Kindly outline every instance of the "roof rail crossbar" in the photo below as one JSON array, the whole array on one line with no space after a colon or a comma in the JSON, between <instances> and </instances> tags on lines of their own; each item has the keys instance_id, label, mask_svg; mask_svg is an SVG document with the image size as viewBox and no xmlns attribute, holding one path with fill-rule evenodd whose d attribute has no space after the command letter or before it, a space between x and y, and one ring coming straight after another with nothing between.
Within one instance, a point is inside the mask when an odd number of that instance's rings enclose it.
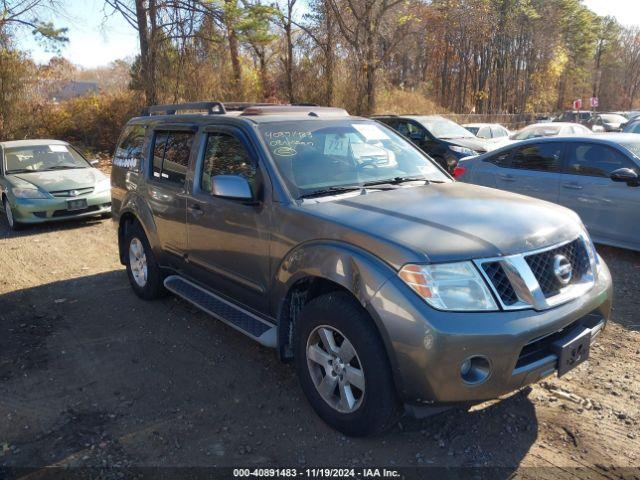
<instances>
[{"instance_id":1,"label":"roof rail crossbar","mask_svg":"<svg viewBox=\"0 0 640 480\"><path fill-rule=\"evenodd\" d=\"M224 104L221 102L216 101L214 102L197 102L174 104L156 105L144 108L141 113L141 116L147 116L163 114L170 115L175 115L180 111L192 110L197 111L205 111L209 114L225 114L226 110Z\"/></svg>"}]
</instances>

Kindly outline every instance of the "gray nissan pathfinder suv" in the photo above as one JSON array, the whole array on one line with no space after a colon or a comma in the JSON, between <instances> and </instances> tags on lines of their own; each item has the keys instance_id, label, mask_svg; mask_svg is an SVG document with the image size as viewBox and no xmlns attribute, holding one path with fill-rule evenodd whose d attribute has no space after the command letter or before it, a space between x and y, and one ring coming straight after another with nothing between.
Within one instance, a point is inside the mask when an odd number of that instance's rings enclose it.
<instances>
[{"instance_id":1,"label":"gray nissan pathfinder suv","mask_svg":"<svg viewBox=\"0 0 640 480\"><path fill-rule=\"evenodd\" d=\"M469 405L499 396L556 373L560 376L588 358L591 342L601 332L610 314L612 287L609 270L596 251L578 216L566 208L520 195L455 182L440 166L400 135L376 121L350 116L340 108L207 103L153 106L126 124L114 157L112 176L112 202L121 258L135 292L144 299L154 299L170 291L278 353L283 361L294 361L301 386L313 408L329 425L349 435L370 435L391 426L403 406L415 414L453 405Z\"/></svg>"}]
</instances>

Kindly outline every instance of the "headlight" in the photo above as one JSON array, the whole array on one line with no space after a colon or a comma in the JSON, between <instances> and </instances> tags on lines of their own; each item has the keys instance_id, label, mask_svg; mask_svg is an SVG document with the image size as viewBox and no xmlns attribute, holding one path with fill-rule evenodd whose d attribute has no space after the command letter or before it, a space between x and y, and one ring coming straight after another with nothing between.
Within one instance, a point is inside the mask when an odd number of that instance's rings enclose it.
<instances>
[{"instance_id":1,"label":"headlight","mask_svg":"<svg viewBox=\"0 0 640 480\"><path fill-rule=\"evenodd\" d=\"M101 193L105 191L107 191L111 189L110 179L106 178L97 182L97 183L94 189L94 193Z\"/></svg>"},{"instance_id":2,"label":"headlight","mask_svg":"<svg viewBox=\"0 0 640 480\"><path fill-rule=\"evenodd\" d=\"M475 156L479 153L469 148L457 146L450 145L449 147L452 151L469 156Z\"/></svg>"},{"instance_id":3,"label":"headlight","mask_svg":"<svg viewBox=\"0 0 640 480\"><path fill-rule=\"evenodd\" d=\"M35 188L21 188L17 187L12 189L12 193L16 198L29 199L40 199L49 198L44 193L39 190Z\"/></svg>"},{"instance_id":4,"label":"headlight","mask_svg":"<svg viewBox=\"0 0 640 480\"><path fill-rule=\"evenodd\" d=\"M458 311L494 311L498 308L485 282L471 261L445 264L419 265L411 264L405 265L399 273L400 278L429 304L436 309Z\"/></svg>"}]
</instances>

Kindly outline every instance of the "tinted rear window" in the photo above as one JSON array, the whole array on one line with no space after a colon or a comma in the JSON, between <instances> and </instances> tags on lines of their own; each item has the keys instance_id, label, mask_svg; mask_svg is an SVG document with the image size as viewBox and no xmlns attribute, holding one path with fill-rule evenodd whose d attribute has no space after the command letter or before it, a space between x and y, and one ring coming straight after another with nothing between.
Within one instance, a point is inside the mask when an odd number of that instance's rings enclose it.
<instances>
[{"instance_id":1,"label":"tinted rear window","mask_svg":"<svg viewBox=\"0 0 640 480\"><path fill-rule=\"evenodd\" d=\"M547 172L559 171L560 167L560 157L562 149L562 144L558 143L547 143L543 144L533 144L520 147L515 150L511 160L511 168L515 168L540 171L549 171Z\"/></svg>"}]
</instances>

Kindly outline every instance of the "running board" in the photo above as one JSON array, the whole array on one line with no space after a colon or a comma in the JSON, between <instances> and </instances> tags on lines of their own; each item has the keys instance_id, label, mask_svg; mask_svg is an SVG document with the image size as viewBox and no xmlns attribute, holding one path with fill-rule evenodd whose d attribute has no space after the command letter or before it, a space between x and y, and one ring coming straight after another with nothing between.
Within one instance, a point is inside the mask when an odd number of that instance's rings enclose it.
<instances>
[{"instance_id":1,"label":"running board","mask_svg":"<svg viewBox=\"0 0 640 480\"><path fill-rule=\"evenodd\" d=\"M276 348L277 344L277 328L259 317L241 308L213 293L177 275L172 275L165 279L164 284L167 289L205 312L218 319L267 347Z\"/></svg>"}]
</instances>

